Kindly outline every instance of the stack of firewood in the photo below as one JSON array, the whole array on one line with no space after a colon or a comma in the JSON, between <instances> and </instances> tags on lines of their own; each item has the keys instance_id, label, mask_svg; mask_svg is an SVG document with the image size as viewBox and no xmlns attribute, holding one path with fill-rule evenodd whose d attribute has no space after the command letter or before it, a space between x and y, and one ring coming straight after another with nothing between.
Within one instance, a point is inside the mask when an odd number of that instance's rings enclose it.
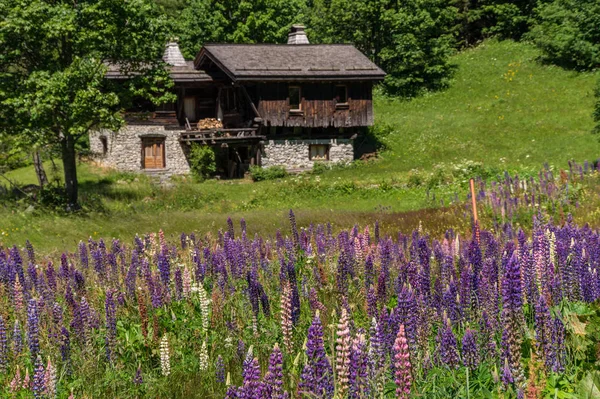
<instances>
[{"instance_id":1,"label":"stack of firewood","mask_svg":"<svg viewBox=\"0 0 600 399\"><path fill-rule=\"evenodd\" d=\"M197 126L199 130L212 129L218 129L223 127L223 125L221 121L217 119L213 118L204 118L206 119L202 119L198 122Z\"/></svg>"}]
</instances>

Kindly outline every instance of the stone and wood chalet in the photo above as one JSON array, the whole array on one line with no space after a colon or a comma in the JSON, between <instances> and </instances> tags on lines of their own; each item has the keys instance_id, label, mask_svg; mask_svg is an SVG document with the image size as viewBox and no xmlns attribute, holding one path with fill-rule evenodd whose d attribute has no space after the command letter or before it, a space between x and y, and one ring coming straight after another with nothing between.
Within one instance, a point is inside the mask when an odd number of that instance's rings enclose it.
<instances>
[{"instance_id":1,"label":"stone and wood chalet","mask_svg":"<svg viewBox=\"0 0 600 399\"><path fill-rule=\"evenodd\" d=\"M169 66L177 101L157 107L141 100L125 113L126 125L117 132L102 130L90 133L90 148L101 165L125 171L140 171L167 176L190 172L187 155L193 142L215 147L218 173L223 178L242 177L251 164L266 167L279 165L291 170L310 169L314 162L348 162L354 159L353 141L364 128L373 124L372 88L374 83L383 79L386 74L351 44L309 44L302 25L293 25L286 44L206 44L192 61L185 61L176 43L168 43L163 59ZM107 73L107 79L123 80L128 78L112 65Z\"/></svg>"}]
</instances>

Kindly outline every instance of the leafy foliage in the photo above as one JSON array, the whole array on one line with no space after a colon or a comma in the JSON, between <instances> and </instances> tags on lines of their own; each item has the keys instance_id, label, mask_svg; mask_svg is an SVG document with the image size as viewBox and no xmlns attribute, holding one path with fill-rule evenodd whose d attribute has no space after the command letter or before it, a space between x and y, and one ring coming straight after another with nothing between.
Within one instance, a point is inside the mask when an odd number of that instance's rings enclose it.
<instances>
[{"instance_id":1,"label":"leafy foliage","mask_svg":"<svg viewBox=\"0 0 600 399\"><path fill-rule=\"evenodd\" d=\"M555 0L549 3L542 4L537 11L537 23L531 31L531 36L536 44L540 47L544 54L546 60L561 66L583 70L590 70L600 66L600 7L600 3L595 0Z\"/></svg>"},{"instance_id":2,"label":"leafy foliage","mask_svg":"<svg viewBox=\"0 0 600 399\"><path fill-rule=\"evenodd\" d=\"M189 156L189 162L192 173L197 180L204 180L216 172L216 160L214 149L210 146L206 145L194 144L191 148Z\"/></svg>"},{"instance_id":3,"label":"leafy foliage","mask_svg":"<svg viewBox=\"0 0 600 399\"><path fill-rule=\"evenodd\" d=\"M39 1L8 0L0 3L0 45L3 49L0 59L0 117L3 134L10 134L27 145L41 145L50 144L61 148L68 202L72 208L78 206L78 190L75 157L77 143L92 129L103 128L116 130L124 123L119 114L124 99L135 95L147 97L159 102L167 98L164 94L170 82L160 60L165 40L165 29L153 3L146 0L121 1L117 0L92 0L79 2L59 1L53 2ZM108 62L119 63L122 69L137 76L121 86L104 80Z\"/></svg>"},{"instance_id":4,"label":"leafy foliage","mask_svg":"<svg viewBox=\"0 0 600 399\"><path fill-rule=\"evenodd\" d=\"M284 167L279 166L265 167L265 168L258 166L250 166L250 175L253 181L258 181L273 180L283 178L289 175L287 171Z\"/></svg>"}]
</instances>

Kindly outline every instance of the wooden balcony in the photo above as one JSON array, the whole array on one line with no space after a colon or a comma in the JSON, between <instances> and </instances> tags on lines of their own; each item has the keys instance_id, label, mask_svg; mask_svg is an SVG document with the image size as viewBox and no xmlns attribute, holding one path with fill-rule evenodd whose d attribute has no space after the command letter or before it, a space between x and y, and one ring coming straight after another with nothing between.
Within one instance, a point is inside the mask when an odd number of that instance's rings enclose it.
<instances>
[{"instance_id":1,"label":"wooden balcony","mask_svg":"<svg viewBox=\"0 0 600 399\"><path fill-rule=\"evenodd\" d=\"M180 134L180 141L188 143L195 142L199 142L203 144L212 144L232 142L257 142L265 139L266 136L258 135L258 127L248 127L246 128L222 128L198 130L188 130Z\"/></svg>"}]
</instances>

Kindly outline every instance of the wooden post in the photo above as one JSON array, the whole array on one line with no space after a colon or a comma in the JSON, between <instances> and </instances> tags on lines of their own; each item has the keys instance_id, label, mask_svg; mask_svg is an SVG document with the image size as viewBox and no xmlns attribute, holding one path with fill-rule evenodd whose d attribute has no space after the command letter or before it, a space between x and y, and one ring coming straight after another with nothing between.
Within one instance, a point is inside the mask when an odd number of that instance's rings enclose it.
<instances>
[{"instance_id":1,"label":"wooden post","mask_svg":"<svg viewBox=\"0 0 600 399\"><path fill-rule=\"evenodd\" d=\"M476 239L478 243L480 242L479 231L479 227L477 210L476 199L474 180L472 177L470 180L470 186L472 201L472 208L474 221L475 233Z\"/></svg>"}]
</instances>

